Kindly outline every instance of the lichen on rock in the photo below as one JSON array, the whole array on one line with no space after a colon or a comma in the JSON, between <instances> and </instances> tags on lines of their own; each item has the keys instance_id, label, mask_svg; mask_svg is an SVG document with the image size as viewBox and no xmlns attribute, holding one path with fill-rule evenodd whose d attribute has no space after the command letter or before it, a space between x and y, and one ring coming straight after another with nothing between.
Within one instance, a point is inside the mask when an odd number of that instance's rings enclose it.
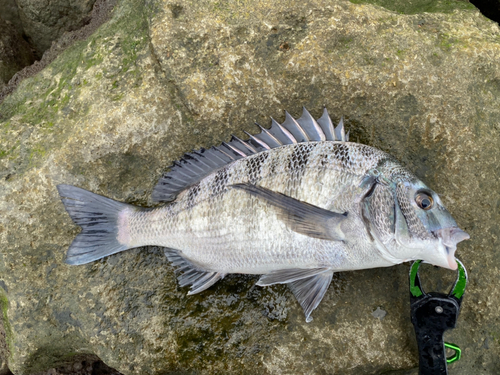
<instances>
[{"instance_id":1,"label":"lichen on rock","mask_svg":"<svg viewBox=\"0 0 500 375\"><path fill-rule=\"evenodd\" d=\"M227 141L232 133L244 138L244 131L255 132L254 121L266 125L270 116L282 121L285 108L297 117L304 105L318 118L325 104L336 121L344 114L351 140L373 145L397 157L440 194L461 227L471 234L471 240L460 245L457 255L469 270L470 279L458 325L446 338L464 348L462 360L452 365L456 374L493 373L500 365L498 357L500 325L497 312L500 296L493 283L500 263L496 249L500 230L498 162L500 138L500 32L498 26L469 8L448 12L401 14L376 6L342 1L156 1L122 0L117 4L111 20L86 39L75 43L36 76L26 79L0 105L0 274L9 303L6 314L10 328L9 367L16 375L36 372L94 354L123 374L200 373L252 373L275 374L310 373L379 373L417 367L417 351L409 316L407 265L337 274L312 323L306 324L299 306L285 287L256 288L254 276L231 275L200 295L186 296L187 289L178 287L173 270L160 248L133 249L78 268L64 264L64 254L78 231L60 203L55 186L60 183L73 184L121 201L151 207L151 192L162 172L185 152ZM372 313L381 305L388 315L375 320ZM443 274L430 273L440 281Z\"/></svg>"}]
</instances>

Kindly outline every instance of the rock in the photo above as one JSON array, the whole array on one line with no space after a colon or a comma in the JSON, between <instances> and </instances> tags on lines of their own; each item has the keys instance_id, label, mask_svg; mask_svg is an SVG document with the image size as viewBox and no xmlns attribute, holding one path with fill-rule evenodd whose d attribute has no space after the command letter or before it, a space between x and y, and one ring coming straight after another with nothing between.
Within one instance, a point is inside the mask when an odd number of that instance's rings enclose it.
<instances>
[{"instance_id":1,"label":"rock","mask_svg":"<svg viewBox=\"0 0 500 375\"><path fill-rule=\"evenodd\" d=\"M91 14L91 19L89 23L77 30L64 33L57 41L53 42L50 48L45 51L41 59L36 61L15 74L6 86L0 88L0 104L3 99L15 90L20 82L26 78L36 75L55 59L59 54L77 42L88 38L99 26L108 21L110 17L117 0L97 0L94 4Z\"/></svg>"},{"instance_id":2,"label":"rock","mask_svg":"<svg viewBox=\"0 0 500 375\"><path fill-rule=\"evenodd\" d=\"M306 3L297 0L200 3L192 0L174 2L123 0L117 5L112 19L89 38L70 47L39 74L24 81L0 106L0 276L8 301L2 306L11 330L6 339L10 349L9 366L16 375L22 375L67 364L75 356L95 355L123 374L200 373L260 373L265 374L332 373L353 374L411 370L417 366L417 350L409 315L408 264L388 268L336 274L326 297L314 314L314 321L306 325L301 309L285 287L255 288L256 277L231 275L200 295L188 296L176 283L174 272L160 249L152 247L131 250L78 268L64 264L64 254L78 231L60 203L55 186L60 183L73 184L122 201L151 207L151 192L162 171L185 152L229 140L231 132L244 138L243 131L256 132L253 121L269 125L268 115L282 121L284 108L297 117L303 104L317 117L325 104L336 121L343 114L352 139L392 153L439 193L461 227L471 234L471 240L461 244L456 255L466 264L470 278L458 324L445 338L463 348L463 358L450 366L454 374L493 373L500 367L498 306L500 295L494 281L499 273L500 255L497 249L500 227L498 166L500 137L500 32L498 26L471 9L437 13L398 14L377 6L337 1ZM448 287L455 274L422 266L430 290ZM387 314L382 321L370 315L381 305Z\"/></svg>"},{"instance_id":3,"label":"rock","mask_svg":"<svg viewBox=\"0 0 500 375\"><path fill-rule=\"evenodd\" d=\"M387 314L387 312L379 307L377 307L377 309L370 314L375 318L382 320Z\"/></svg>"},{"instance_id":4,"label":"rock","mask_svg":"<svg viewBox=\"0 0 500 375\"><path fill-rule=\"evenodd\" d=\"M4 314L0 320L0 375L10 375L10 371L7 363L9 355L9 350L6 339L7 333L11 334L10 325ZM8 307L8 301L4 292L5 284L0 287L0 308L2 312L6 312Z\"/></svg>"},{"instance_id":5,"label":"rock","mask_svg":"<svg viewBox=\"0 0 500 375\"><path fill-rule=\"evenodd\" d=\"M20 19L17 5L15 0L0 0L0 9L2 10L0 16L4 21L8 21L13 24L18 34L23 35L23 29L22 24Z\"/></svg>"},{"instance_id":6,"label":"rock","mask_svg":"<svg viewBox=\"0 0 500 375\"><path fill-rule=\"evenodd\" d=\"M33 53L28 43L24 40L11 23L0 18L0 87L8 82L13 75L24 67L33 63L34 59Z\"/></svg>"},{"instance_id":7,"label":"rock","mask_svg":"<svg viewBox=\"0 0 500 375\"><path fill-rule=\"evenodd\" d=\"M67 0L50 1L46 0L16 0L19 8L19 16L21 20L26 34L39 55L40 56L51 46L52 42L58 38L65 32L79 29L86 24L90 22L90 15L94 4L96 0L73 1Z\"/></svg>"}]
</instances>

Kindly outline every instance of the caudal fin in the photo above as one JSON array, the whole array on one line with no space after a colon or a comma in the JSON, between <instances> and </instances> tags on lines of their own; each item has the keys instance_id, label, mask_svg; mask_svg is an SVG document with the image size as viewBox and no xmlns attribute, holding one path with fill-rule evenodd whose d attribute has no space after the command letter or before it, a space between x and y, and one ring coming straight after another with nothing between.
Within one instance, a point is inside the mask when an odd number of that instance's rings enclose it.
<instances>
[{"instance_id":1,"label":"caudal fin","mask_svg":"<svg viewBox=\"0 0 500 375\"><path fill-rule=\"evenodd\" d=\"M76 236L68 250L65 262L72 265L78 265L88 263L130 248L130 247L119 242L117 238L118 234L118 219L119 213L128 207L134 208L134 206L107 198L77 187L69 185L58 185L57 188L62 201L68 213L74 222L82 228L82 232Z\"/></svg>"}]
</instances>

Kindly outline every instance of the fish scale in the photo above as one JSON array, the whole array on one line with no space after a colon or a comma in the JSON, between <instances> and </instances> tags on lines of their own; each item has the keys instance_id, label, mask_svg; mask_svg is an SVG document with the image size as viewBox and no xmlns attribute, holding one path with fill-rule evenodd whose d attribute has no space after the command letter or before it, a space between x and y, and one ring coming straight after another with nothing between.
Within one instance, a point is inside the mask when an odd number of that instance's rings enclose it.
<instances>
[{"instance_id":1,"label":"fish scale","mask_svg":"<svg viewBox=\"0 0 500 375\"><path fill-rule=\"evenodd\" d=\"M208 149L202 149L186 154L161 177L153 192L153 200L166 204L155 209L142 208L115 201L70 185L59 185L58 189L66 209L75 223L83 228L70 247L65 261L70 264L84 264L135 247L154 245L164 247L166 255L176 269L180 286L191 286L189 294L200 293L229 273L262 274L257 285L288 284L304 310L307 321L324 296L332 279L333 272L389 266L413 259L420 259L449 268L456 267L454 256L456 244L469 237L457 225L436 194L405 168L387 154L370 146L349 142L342 119L335 128L326 110L316 121L305 108L302 116L296 120L286 111L283 124L273 120L270 130L261 127L261 132L245 141L233 136L230 142Z\"/></svg>"}]
</instances>

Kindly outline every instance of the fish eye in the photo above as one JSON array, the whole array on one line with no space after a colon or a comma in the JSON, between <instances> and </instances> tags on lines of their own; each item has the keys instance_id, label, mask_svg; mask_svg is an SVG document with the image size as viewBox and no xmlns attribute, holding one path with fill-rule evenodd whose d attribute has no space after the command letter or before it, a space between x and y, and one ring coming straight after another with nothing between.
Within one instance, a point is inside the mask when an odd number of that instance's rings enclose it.
<instances>
[{"instance_id":1,"label":"fish eye","mask_svg":"<svg viewBox=\"0 0 500 375\"><path fill-rule=\"evenodd\" d=\"M417 203L418 207L424 210L428 210L432 208L434 203L433 200L432 196L427 193L423 192L418 192L415 198L415 202Z\"/></svg>"}]
</instances>

